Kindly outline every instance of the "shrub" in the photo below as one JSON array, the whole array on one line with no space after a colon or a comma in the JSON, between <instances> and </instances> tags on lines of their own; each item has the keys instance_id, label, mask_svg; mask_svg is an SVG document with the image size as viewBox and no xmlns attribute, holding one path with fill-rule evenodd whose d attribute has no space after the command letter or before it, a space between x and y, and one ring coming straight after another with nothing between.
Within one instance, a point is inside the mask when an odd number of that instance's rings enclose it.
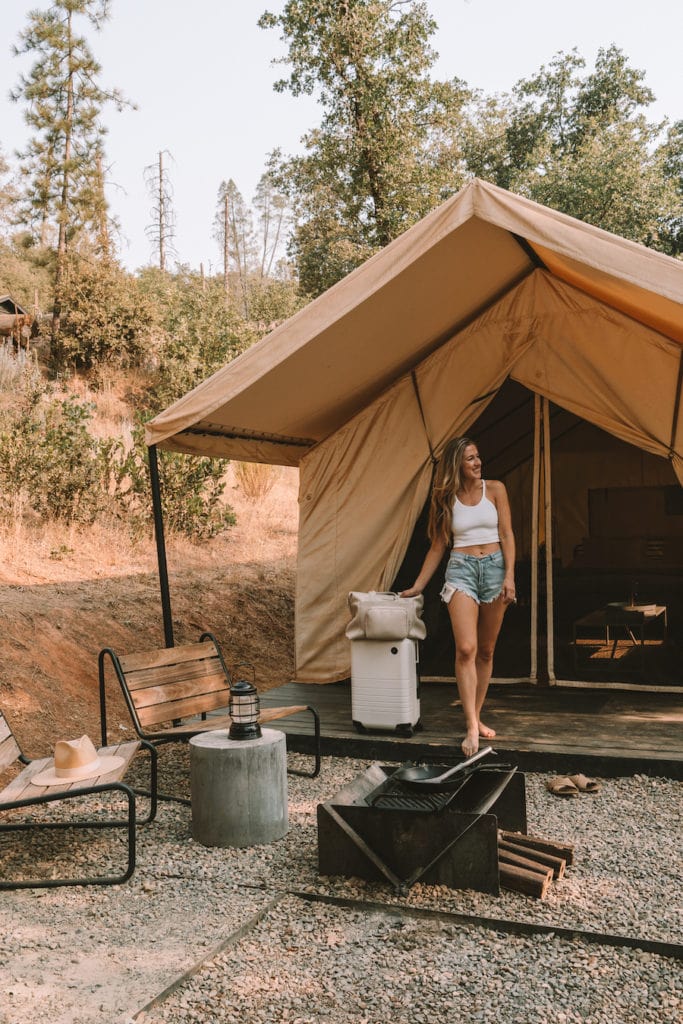
<instances>
[{"instance_id":1,"label":"shrub","mask_svg":"<svg viewBox=\"0 0 683 1024\"><path fill-rule=\"evenodd\" d=\"M0 478L2 501L7 511L12 505L26 505L43 519L63 519L74 522L93 522L104 503L104 481L107 469L101 442L91 436L88 429L93 407L88 403L81 403L74 396L58 399L46 384L33 380L26 388L16 408L5 413L3 427L0 433Z\"/></svg>"},{"instance_id":2,"label":"shrub","mask_svg":"<svg viewBox=\"0 0 683 1024\"><path fill-rule=\"evenodd\" d=\"M159 456L159 465L164 525L167 530L177 532L196 540L206 540L226 530L236 522L233 511L224 501L226 460L191 457L163 451ZM147 456L142 423L138 422L134 428L132 448L126 452L120 441L107 442L107 459L113 474L114 497L122 514L134 531L141 532L151 525L153 516Z\"/></svg>"},{"instance_id":3,"label":"shrub","mask_svg":"<svg viewBox=\"0 0 683 1024\"><path fill-rule=\"evenodd\" d=\"M53 254L52 250L38 246L29 232L22 232L15 235L12 239L0 238L0 279L3 293L8 293L27 310L32 310L36 299L43 309L50 309L52 304Z\"/></svg>"},{"instance_id":4,"label":"shrub","mask_svg":"<svg viewBox=\"0 0 683 1024\"><path fill-rule=\"evenodd\" d=\"M203 286L199 276L182 267L174 277L149 269L140 276L140 288L157 310L160 342L158 346L148 399L147 411L153 414L166 407L234 358L256 340L257 335L252 326L246 324L234 308L225 306L225 297L217 280L208 281Z\"/></svg>"},{"instance_id":5,"label":"shrub","mask_svg":"<svg viewBox=\"0 0 683 1024\"><path fill-rule=\"evenodd\" d=\"M113 259L83 255L73 255L68 265L65 310L56 351L52 352L53 368L58 370L70 366L88 370L104 361L119 368L138 364L149 348L155 312L139 287L136 278L126 272Z\"/></svg>"}]
</instances>

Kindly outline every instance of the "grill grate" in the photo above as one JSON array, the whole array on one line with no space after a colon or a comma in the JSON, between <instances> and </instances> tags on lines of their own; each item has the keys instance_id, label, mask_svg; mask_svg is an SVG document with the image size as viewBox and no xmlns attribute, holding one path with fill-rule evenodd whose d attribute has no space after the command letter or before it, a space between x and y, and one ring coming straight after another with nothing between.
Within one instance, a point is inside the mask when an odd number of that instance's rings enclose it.
<instances>
[{"instance_id":1,"label":"grill grate","mask_svg":"<svg viewBox=\"0 0 683 1024\"><path fill-rule=\"evenodd\" d=\"M425 792L424 794L415 792L399 782L390 780L374 790L365 798L365 802L374 808L432 813L444 809L458 794L460 787L456 787L452 791L433 793Z\"/></svg>"}]
</instances>

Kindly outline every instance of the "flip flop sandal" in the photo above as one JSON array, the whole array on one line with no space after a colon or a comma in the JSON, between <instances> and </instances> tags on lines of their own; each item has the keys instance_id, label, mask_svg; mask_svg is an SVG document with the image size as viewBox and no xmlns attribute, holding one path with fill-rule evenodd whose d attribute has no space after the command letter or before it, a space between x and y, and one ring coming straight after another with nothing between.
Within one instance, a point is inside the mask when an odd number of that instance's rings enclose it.
<instances>
[{"instance_id":1,"label":"flip flop sandal","mask_svg":"<svg viewBox=\"0 0 683 1024\"><path fill-rule=\"evenodd\" d=\"M574 784L574 785L580 793L598 793L600 790L600 785L597 781L582 774L577 774L568 777L570 782Z\"/></svg>"},{"instance_id":2,"label":"flip flop sandal","mask_svg":"<svg viewBox=\"0 0 683 1024\"><path fill-rule=\"evenodd\" d=\"M546 787L551 794L563 797L574 797L578 795L579 790L572 779L568 777L557 777L546 781Z\"/></svg>"}]
</instances>

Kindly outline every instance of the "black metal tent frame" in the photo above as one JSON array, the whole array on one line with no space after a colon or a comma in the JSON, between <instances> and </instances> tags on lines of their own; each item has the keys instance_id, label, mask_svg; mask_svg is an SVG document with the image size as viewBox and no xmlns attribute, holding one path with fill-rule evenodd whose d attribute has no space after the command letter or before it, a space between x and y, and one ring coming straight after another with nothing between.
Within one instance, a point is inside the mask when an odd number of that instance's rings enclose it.
<instances>
[{"instance_id":1,"label":"black metal tent frame","mask_svg":"<svg viewBox=\"0 0 683 1024\"><path fill-rule=\"evenodd\" d=\"M148 456L153 508L153 513L158 565L165 644L167 648L175 647L169 583L163 517L163 513L157 451L156 445L148 446Z\"/></svg>"}]
</instances>

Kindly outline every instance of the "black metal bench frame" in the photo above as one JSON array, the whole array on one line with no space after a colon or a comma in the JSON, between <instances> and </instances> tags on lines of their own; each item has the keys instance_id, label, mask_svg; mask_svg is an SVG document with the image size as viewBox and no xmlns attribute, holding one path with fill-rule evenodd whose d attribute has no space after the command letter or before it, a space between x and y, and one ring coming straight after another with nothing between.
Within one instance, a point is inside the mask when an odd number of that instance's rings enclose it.
<instances>
[{"instance_id":1,"label":"black metal bench frame","mask_svg":"<svg viewBox=\"0 0 683 1024\"><path fill-rule=\"evenodd\" d=\"M13 890L27 888L49 888L78 885L112 885L125 883L132 875L136 865L136 825L150 823L157 815L157 751L151 743L142 739L135 742L136 750L131 752L131 743L118 745L128 751L127 764L121 769L124 774L138 749L145 748L150 756L150 792L143 794L150 797L149 814L143 819L137 819L135 797L137 791L121 780L90 784L73 783L72 788L9 799L0 794L0 813L64 802L97 794L119 791L126 798L127 812L125 818L97 819L79 817L53 821L21 820L0 823L0 833L40 830L82 828L96 829L111 828L127 828L127 862L125 870L117 875L23 879L16 880L0 879L0 890ZM30 759L24 755L6 718L0 710L0 771L20 762L24 767L17 777L3 790L4 795L22 781L30 786L30 775L35 773L36 765L49 766L50 759ZM107 748L108 754L119 748Z\"/></svg>"}]
</instances>

